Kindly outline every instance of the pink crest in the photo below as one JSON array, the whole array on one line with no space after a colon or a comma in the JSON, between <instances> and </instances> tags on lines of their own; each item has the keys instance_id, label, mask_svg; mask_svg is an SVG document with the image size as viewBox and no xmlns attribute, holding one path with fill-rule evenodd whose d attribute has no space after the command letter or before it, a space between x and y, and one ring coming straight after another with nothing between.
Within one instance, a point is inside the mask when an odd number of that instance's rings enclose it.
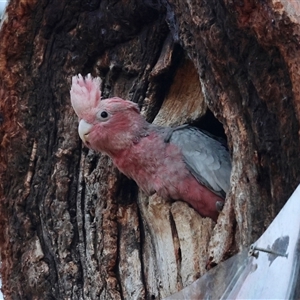
<instances>
[{"instance_id":1,"label":"pink crest","mask_svg":"<svg viewBox=\"0 0 300 300\"><path fill-rule=\"evenodd\" d=\"M72 84L70 92L71 102L74 110L78 117L82 119L83 118L96 108L101 100L101 92L100 90L101 80L99 77L93 78L89 73L85 78L80 74L72 77Z\"/></svg>"}]
</instances>

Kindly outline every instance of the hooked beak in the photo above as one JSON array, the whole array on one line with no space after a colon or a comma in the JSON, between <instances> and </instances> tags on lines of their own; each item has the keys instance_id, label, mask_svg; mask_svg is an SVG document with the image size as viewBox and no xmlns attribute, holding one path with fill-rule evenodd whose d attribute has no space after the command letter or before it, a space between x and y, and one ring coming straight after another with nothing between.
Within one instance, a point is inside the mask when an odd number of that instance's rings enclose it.
<instances>
[{"instance_id":1,"label":"hooked beak","mask_svg":"<svg viewBox=\"0 0 300 300\"><path fill-rule=\"evenodd\" d=\"M83 119L79 121L78 131L79 135L82 141L86 144L88 143L88 135L90 132L93 126L93 125L88 123L84 120Z\"/></svg>"}]
</instances>

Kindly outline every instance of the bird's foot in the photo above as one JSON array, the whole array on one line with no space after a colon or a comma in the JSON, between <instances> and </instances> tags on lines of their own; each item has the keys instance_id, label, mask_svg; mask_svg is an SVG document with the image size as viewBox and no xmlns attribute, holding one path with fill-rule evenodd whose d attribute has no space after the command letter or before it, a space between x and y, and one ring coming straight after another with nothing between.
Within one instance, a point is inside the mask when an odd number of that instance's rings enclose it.
<instances>
[{"instance_id":1,"label":"bird's foot","mask_svg":"<svg viewBox=\"0 0 300 300\"><path fill-rule=\"evenodd\" d=\"M217 201L216 204L216 208L218 212L221 212L224 206L224 201Z\"/></svg>"}]
</instances>

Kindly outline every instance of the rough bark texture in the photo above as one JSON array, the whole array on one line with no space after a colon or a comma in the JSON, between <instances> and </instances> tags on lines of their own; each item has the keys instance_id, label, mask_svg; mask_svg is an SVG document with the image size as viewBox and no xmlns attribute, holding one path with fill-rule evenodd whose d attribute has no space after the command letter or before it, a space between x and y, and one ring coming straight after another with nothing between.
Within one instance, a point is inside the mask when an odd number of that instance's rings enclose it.
<instances>
[{"instance_id":1,"label":"rough bark texture","mask_svg":"<svg viewBox=\"0 0 300 300\"><path fill-rule=\"evenodd\" d=\"M3 291L8 299L161 299L188 285L205 272L206 264L210 267L251 243L263 232L291 194L300 178L299 133L300 107L299 37L300 6L293 0L262 1L192 0L147 1L143 0L116 1L32 0L11 0L0 31L0 138L1 211L0 226ZM108 158L82 147L77 132L77 120L70 106L69 93L71 75L91 73L103 79L103 97L118 96L137 102L146 118L158 124L175 125L188 122L227 138L233 165L231 180L232 186L217 224L202 218L184 202L172 202L153 196L148 198L141 194L134 183L118 173Z\"/></svg>"}]
</instances>

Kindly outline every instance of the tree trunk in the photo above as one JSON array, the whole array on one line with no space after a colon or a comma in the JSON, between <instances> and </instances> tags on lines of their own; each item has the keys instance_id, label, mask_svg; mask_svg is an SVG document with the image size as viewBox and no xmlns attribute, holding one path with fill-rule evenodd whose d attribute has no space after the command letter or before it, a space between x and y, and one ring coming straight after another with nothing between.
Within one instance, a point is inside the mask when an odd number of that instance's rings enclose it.
<instances>
[{"instance_id":1,"label":"tree trunk","mask_svg":"<svg viewBox=\"0 0 300 300\"><path fill-rule=\"evenodd\" d=\"M0 224L3 291L7 299L161 299L187 286L213 266L256 240L280 210L299 182L300 176L299 133L300 107L299 38L300 6L291 0L265 1L191 0L131 1L11 0L3 19L0 34L0 133L1 215ZM201 217L184 202L164 200L156 196L147 197L140 192L135 184L117 171L108 157L89 150L80 143L77 131L78 121L71 107L69 93L71 77L78 73L99 76L103 79L103 97L117 96L137 102L148 121L165 125L189 123L226 138L232 159L231 189L217 223Z\"/></svg>"}]
</instances>

